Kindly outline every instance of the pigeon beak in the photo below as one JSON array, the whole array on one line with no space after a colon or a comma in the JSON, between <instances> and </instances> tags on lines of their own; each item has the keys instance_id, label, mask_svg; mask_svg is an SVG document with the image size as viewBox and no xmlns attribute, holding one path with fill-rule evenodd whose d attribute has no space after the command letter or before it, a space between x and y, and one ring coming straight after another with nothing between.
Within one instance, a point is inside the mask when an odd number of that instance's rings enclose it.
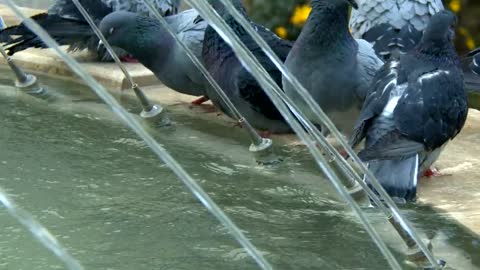
<instances>
[{"instance_id":1,"label":"pigeon beak","mask_svg":"<svg viewBox=\"0 0 480 270\"><path fill-rule=\"evenodd\" d=\"M101 46L102 48L104 44L103 43L101 39L98 43L97 48L97 50L100 50Z\"/></svg>"},{"instance_id":2,"label":"pigeon beak","mask_svg":"<svg viewBox=\"0 0 480 270\"><path fill-rule=\"evenodd\" d=\"M357 0L347 0L352 6L354 9L358 9L358 5L356 1Z\"/></svg>"}]
</instances>

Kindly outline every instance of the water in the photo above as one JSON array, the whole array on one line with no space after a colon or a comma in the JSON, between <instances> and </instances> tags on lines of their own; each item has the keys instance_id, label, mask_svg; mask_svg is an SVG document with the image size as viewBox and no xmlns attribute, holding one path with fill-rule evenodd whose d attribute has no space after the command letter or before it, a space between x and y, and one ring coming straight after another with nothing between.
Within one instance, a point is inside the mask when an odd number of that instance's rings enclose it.
<instances>
[{"instance_id":1,"label":"water","mask_svg":"<svg viewBox=\"0 0 480 270\"><path fill-rule=\"evenodd\" d=\"M20 95L12 88L6 72L0 70L0 186L4 187L18 204L35 215L87 269L257 269L256 265L220 225L184 187L181 183L146 147L137 137L118 121L104 105L95 101L87 88L55 80L42 80L55 90L68 93L64 104L50 105ZM267 168L257 166L246 148L250 143L241 130L233 129L175 114L171 117L177 121L176 129L161 132L152 131L158 139L200 183L277 269L385 269L386 262L354 216L320 175L306 150L301 148L281 147L279 151L285 160L281 167ZM479 238L447 218L425 206L417 206L405 212L425 238L433 238L435 254L446 260L455 269L480 269L480 244ZM63 269L61 263L42 247L5 212L0 211L0 269ZM369 209L369 215L402 262L404 247L378 212ZM136 113L140 109L126 101L126 106Z\"/></svg>"}]
</instances>

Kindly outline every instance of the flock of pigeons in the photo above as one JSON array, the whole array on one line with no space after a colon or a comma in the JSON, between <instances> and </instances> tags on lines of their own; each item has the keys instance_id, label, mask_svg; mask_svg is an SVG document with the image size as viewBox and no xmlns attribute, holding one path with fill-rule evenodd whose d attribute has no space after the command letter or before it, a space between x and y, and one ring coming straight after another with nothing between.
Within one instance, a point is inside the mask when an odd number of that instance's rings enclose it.
<instances>
[{"instance_id":1,"label":"flock of pigeons","mask_svg":"<svg viewBox=\"0 0 480 270\"><path fill-rule=\"evenodd\" d=\"M356 147L365 139L365 147L358 153L389 193L400 202L415 200L417 177L427 172L446 144L460 132L467 118L467 90L480 90L480 49L460 58L457 54L453 44L456 16L443 8L442 0L311 0L312 11L298 39L294 42L281 39L265 27L251 22L254 27L344 134L350 138L352 146ZM210 99L216 107L228 115L233 115L176 42L150 13L141 0L80 0L94 19L107 39L125 59L133 57L152 71L167 86L181 93L202 97L200 102ZM253 77L218 33L193 9L178 13L180 0L153 0L156 7L179 37L205 65L208 70L243 116L257 129L278 133L291 132L289 126ZM108 61L108 55L98 47L98 40L71 0L58 0L47 12L32 17L61 45L69 45L70 50L87 49L97 54L99 60ZM252 52L286 94L302 108L314 123L317 119L292 87L254 41L226 10L219 0L210 0L211 4ZM0 40L10 55L31 47L46 47L38 37L21 24L0 31ZM248 17L240 0L231 0L238 10Z\"/></svg>"}]
</instances>

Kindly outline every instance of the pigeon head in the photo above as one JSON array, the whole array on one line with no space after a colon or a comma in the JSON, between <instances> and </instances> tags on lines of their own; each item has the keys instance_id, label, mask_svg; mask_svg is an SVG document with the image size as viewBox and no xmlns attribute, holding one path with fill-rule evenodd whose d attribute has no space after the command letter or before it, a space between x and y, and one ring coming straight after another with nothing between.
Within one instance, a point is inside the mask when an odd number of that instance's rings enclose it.
<instances>
[{"instance_id":1,"label":"pigeon head","mask_svg":"<svg viewBox=\"0 0 480 270\"><path fill-rule=\"evenodd\" d=\"M127 45L128 41L134 41L128 37L135 33L134 29L135 29L137 18L138 16L134 13L123 11L118 11L110 14L103 18L99 25L99 28L109 43L110 45L119 47L123 48Z\"/></svg>"},{"instance_id":2,"label":"pigeon head","mask_svg":"<svg viewBox=\"0 0 480 270\"><path fill-rule=\"evenodd\" d=\"M444 10L437 13L431 18L429 23L427 27L424 32L423 39L424 42L428 42L428 41L436 43L451 43L453 40L455 32L455 28L457 24L457 19L455 15L451 12L446 10Z\"/></svg>"}]
</instances>

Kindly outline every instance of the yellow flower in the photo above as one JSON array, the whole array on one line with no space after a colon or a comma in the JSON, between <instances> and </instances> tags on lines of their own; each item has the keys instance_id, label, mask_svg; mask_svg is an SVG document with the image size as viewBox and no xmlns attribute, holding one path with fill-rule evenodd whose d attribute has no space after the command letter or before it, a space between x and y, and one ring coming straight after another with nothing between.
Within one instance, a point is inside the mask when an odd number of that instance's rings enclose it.
<instances>
[{"instance_id":1,"label":"yellow flower","mask_svg":"<svg viewBox=\"0 0 480 270\"><path fill-rule=\"evenodd\" d=\"M462 27L461 26L458 30L458 31L461 35L465 37L466 44L467 48L471 50L475 49L476 46L475 41L472 36L466 28Z\"/></svg>"},{"instance_id":2,"label":"yellow flower","mask_svg":"<svg viewBox=\"0 0 480 270\"><path fill-rule=\"evenodd\" d=\"M452 0L449 5L450 8L453 12L458 13L461 9L461 0Z\"/></svg>"},{"instance_id":3,"label":"yellow flower","mask_svg":"<svg viewBox=\"0 0 480 270\"><path fill-rule=\"evenodd\" d=\"M472 37L468 37L466 40L466 45L469 50L471 50L475 49L476 46L475 43L474 39Z\"/></svg>"},{"instance_id":4,"label":"yellow flower","mask_svg":"<svg viewBox=\"0 0 480 270\"><path fill-rule=\"evenodd\" d=\"M278 26L280 27L276 27L275 30L276 34L281 38L285 39L287 36L288 32L286 28L282 26Z\"/></svg>"},{"instance_id":5,"label":"yellow flower","mask_svg":"<svg viewBox=\"0 0 480 270\"><path fill-rule=\"evenodd\" d=\"M296 7L294 12L290 20L291 23L296 26L302 26L306 21L311 11L311 6L307 4L305 4Z\"/></svg>"}]
</instances>

